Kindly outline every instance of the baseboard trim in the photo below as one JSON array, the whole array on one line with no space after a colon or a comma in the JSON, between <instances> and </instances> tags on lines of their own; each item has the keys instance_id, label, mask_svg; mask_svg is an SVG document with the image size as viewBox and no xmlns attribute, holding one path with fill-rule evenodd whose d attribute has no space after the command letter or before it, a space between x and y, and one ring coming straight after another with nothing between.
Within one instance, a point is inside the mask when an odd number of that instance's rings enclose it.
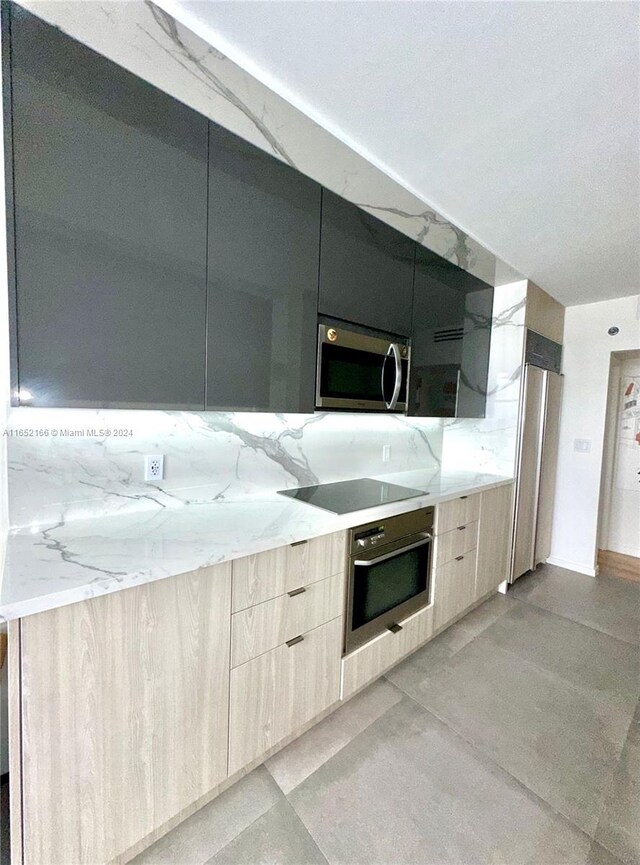
<instances>
[{"instance_id":1,"label":"baseboard trim","mask_svg":"<svg viewBox=\"0 0 640 865\"><path fill-rule=\"evenodd\" d=\"M563 559L555 556L550 556L547 560L547 564L551 564L589 576L594 577L598 574L595 567L588 567L581 563Z\"/></svg>"}]
</instances>

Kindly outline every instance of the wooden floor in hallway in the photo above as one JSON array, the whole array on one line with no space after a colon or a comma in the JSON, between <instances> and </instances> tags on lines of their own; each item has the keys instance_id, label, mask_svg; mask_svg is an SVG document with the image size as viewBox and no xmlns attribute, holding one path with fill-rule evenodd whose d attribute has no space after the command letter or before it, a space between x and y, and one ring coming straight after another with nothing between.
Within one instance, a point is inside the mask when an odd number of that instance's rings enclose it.
<instances>
[{"instance_id":1,"label":"wooden floor in hallway","mask_svg":"<svg viewBox=\"0 0 640 865\"><path fill-rule=\"evenodd\" d=\"M598 550L598 563L599 571L602 575L614 578L640 582L640 558L611 551L605 550Z\"/></svg>"}]
</instances>

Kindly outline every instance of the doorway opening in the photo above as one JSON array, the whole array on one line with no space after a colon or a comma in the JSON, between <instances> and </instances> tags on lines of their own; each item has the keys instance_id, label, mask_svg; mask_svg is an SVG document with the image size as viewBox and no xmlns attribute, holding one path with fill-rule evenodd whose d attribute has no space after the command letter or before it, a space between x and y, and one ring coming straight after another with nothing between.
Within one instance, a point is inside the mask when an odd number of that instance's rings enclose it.
<instances>
[{"instance_id":1,"label":"doorway opening","mask_svg":"<svg viewBox=\"0 0 640 865\"><path fill-rule=\"evenodd\" d=\"M605 428L604 450L600 502L598 542L598 570L604 575L640 582L640 350L612 352L611 359Z\"/></svg>"}]
</instances>

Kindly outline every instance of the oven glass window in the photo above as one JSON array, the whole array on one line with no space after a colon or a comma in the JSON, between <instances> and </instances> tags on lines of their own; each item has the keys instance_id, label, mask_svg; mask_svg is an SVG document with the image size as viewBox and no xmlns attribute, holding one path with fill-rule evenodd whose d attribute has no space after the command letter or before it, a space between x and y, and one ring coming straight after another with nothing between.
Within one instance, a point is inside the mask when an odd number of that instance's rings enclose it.
<instances>
[{"instance_id":1,"label":"oven glass window","mask_svg":"<svg viewBox=\"0 0 640 865\"><path fill-rule=\"evenodd\" d=\"M427 589L429 557L429 543L406 552L400 551L393 557L377 564L355 566L353 592L352 627L353 631L369 622Z\"/></svg>"}]
</instances>

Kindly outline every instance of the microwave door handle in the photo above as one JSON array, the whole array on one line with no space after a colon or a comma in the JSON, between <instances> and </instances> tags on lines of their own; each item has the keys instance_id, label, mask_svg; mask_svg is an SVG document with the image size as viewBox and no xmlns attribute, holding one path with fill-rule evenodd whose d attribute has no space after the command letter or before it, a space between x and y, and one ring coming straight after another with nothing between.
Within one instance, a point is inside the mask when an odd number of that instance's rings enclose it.
<instances>
[{"instance_id":1,"label":"microwave door handle","mask_svg":"<svg viewBox=\"0 0 640 865\"><path fill-rule=\"evenodd\" d=\"M399 344L392 344L390 347L390 352L393 352L395 360L395 383L391 403L386 405L388 409L393 410L396 408L398 401L402 383L402 367L400 349Z\"/></svg>"},{"instance_id":2,"label":"microwave door handle","mask_svg":"<svg viewBox=\"0 0 640 865\"><path fill-rule=\"evenodd\" d=\"M352 563L356 566L369 566L374 565L395 557L401 554L425 545L432 541L432 536L429 532L422 540L400 548L391 552L372 559L357 559Z\"/></svg>"},{"instance_id":3,"label":"microwave door handle","mask_svg":"<svg viewBox=\"0 0 640 865\"><path fill-rule=\"evenodd\" d=\"M383 359L381 369L381 381L380 381L382 400L388 408L385 392L385 373L386 365L389 355L388 351Z\"/></svg>"},{"instance_id":4,"label":"microwave door handle","mask_svg":"<svg viewBox=\"0 0 640 865\"><path fill-rule=\"evenodd\" d=\"M381 389L382 399L387 409L391 409L391 403L387 401L386 397L385 388L385 373L387 362L389 358L392 353L392 345L390 345L388 350L385 355L383 359L381 370Z\"/></svg>"},{"instance_id":5,"label":"microwave door handle","mask_svg":"<svg viewBox=\"0 0 640 865\"><path fill-rule=\"evenodd\" d=\"M398 344L390 344L383 361L381 375L381 387L383 400L387 409L392 410L396 408L399 396L402 380L402 369L400 351ZM384 386L384 380L386 365L387 361L392 354L394 356L395 368L395 379L394 388L391 400L387 402Z\"/></svg>"}]
</instances>

